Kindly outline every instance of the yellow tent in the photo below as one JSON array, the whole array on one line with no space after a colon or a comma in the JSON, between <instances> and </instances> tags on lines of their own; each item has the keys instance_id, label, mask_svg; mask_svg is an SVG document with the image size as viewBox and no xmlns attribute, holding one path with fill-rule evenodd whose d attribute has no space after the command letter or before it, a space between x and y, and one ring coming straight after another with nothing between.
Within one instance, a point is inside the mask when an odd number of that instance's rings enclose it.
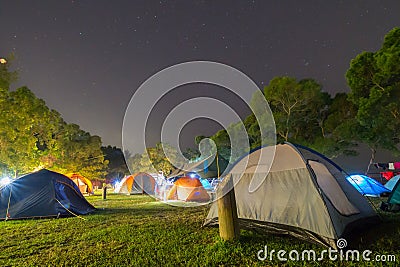
<instances>
[{"instance_id":1,"label":"yellow tent","mask_svg":"<svg viewBox=\"0 0 400 267\"><path fill-rule=\"evenodd\" d=\"M79 174L75 173L71 173L66 175L68 177L73 181L75 182L75 183L79 188L82 194L93 194L93 187L92 182L88 179L84 177Z\"/></svg>"}]
</instances>

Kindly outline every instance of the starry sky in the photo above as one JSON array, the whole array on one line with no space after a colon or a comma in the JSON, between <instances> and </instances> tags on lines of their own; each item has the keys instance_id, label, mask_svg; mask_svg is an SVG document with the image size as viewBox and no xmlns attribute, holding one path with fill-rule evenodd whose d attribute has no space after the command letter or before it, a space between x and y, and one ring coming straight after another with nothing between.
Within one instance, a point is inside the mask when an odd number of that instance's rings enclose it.
<instances>
[{"instance_id":1,"label":"starry sky","mask_svg":"<svg viewBox=\"0 0 400 267\"><path fill-rule=\"evenodd\" d=\"M11 68L19 71L19 80L13 87L26 85L39 97L45 100L48 106L59 111L66 121L77 124L90 133L101 136L104 144L121 146L121 132L124 113L131 97L135 91L147 78L166 67L183 62L195 60L210 60L230 65L240 70L253 79L260 88L267 84L273 77L286 75L298 78L313 78L322 84L324 90L332 94L349 91L344 76L351 59L363 51L374 51L380 48L384 35L394 27L400 25L400 0L374 1L365 0L339 1L167 1L112 1L46 0L38 1L0 0L0 57L13 53L16 57ZM212 135L218 128L218 124L207 127L194 123L194 127L199 129L196 134ZM187 97L205 87L190 85L178 94ZM174 104L179 103L179 97L172 97Z\"/></svg>"}]
</instances>

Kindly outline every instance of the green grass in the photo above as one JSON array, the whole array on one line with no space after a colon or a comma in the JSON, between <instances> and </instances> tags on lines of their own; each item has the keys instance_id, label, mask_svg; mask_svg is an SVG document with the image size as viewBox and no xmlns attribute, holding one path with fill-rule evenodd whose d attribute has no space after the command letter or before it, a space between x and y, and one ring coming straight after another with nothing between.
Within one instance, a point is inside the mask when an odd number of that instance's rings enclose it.
<instances>
[{"instance_id":1,"label":"green grass","mask_svg":"<svg viewBox=\"0 0 400 267\"><path fill-rule=\"evenodd\" d=\"M255 266L393 266L400 265L400 215L387 213L383 215L384 222L356 238L355 248L362 250L367 249L374 251L372 255L381 254L396 254L397 263L357 262L331 262L327 260L322 262L296 261L281 262L277 260L261 262L257 258L257 252L267 245L269 249L299 250L310 249L321 251L325 248L316 245L308 244L293 238L258 234L242 230L240 240L231 243L220 241L217 228L201 227L208 210L207 206L186 208L182 207L174 207L158 202L147 196L130 196L109 194L107 200L103 200L97 195L86 198L98 209L95 213L82 217L86 220L75 217L55 219L38 219L0 222L0 266Z\"/></svg>"}]
</instances>

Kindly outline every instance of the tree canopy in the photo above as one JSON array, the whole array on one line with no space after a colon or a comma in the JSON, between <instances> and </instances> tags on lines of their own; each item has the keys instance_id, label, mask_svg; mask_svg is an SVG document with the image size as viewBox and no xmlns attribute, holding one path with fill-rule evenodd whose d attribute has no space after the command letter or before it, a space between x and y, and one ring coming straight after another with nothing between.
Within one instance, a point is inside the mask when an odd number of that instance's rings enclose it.
<instances>
[{"instance_id":1,"label":"tree canopy","mask_svg":"<svg viewBox=\"0 0 400 267\"><path fill-rule=\"evenodd\" d=\"M42 168L48 168L65 174L75 172L90 178L104 178L107 163L101 150L101 139L97 136L93 136L82 130L75 124L69 124L64 121L59 113L54 110L49 109L44 101L38 98L26 87L17 88L14 92L10 90L10 84L16 79L16 73L8 71L9 64L0 64L0 151L1 173L15 177Z\"/></svg>"},{"instance_id":2,"label":"tree canopy","mask_svg":"<svg viewBox=\"0 0 400 267\"><path fill-rule=\"evenodd\" d=\"M346 74L346 79L351 90L349 94L349 100L356 106L357 110L355 127L358 131L354 134L354 138L368 145L371 150L371 163L374 159L374 156L377 148L383 148L398 152L397 146L400 141L400 56L400 28L394 28L385 37L382 47L377 52L363 52L351 61L350 66Z\"/></svg>"},{"instance_id":3,"label":"tree canopy","mask_svg":"<svg viewBox=\"0 0 400 267\"><path fill-rule=\"evenodd\" d=\"M155 147L150 147L146 149L142 155L138 154L134 155L128 159L128 164L129 168L132 173L140 172L144 172L151 173L162 171L165 176L167 176L176 168L172 163L177 161L177 150L171 146L167 144L157 143ZM169 158L165 155L167 154L173 158Z\"/></svg>"},{"instance_id":4,"label":"tree canopy","mask_svg":"<svg viewBox=\"0 0 400 267\"><path fill-rule=\"evenodd\" d=\"M320 121L323 114L320 114L327 108L329 96L321 91L321 86L315 81L311 79L300 80L298 83L295 78L287 77L278 77L271 80L268 86L264 87L264 94L269 103L275 119L276 128L279 141L284 141L303 140L310 143L318 136L322 135Z\"/></svg>"}]
</instances>

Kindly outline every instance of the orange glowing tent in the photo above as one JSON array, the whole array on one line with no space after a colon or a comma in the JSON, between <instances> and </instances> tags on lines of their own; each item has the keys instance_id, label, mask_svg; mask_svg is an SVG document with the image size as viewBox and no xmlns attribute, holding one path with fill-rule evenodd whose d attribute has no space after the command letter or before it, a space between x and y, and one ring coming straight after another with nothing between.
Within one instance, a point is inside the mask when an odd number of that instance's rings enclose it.
<instances>
[{"instance_id":1,"label":"orange glowing tent","mask_svg":"<svg viewBox=\"0 0 400 267\"><path fill-rule=\"evenodd\" d=\"M81 193L84 194L93 194L93 187L92 182L88 179L79 174L75 173L71 173L66 175L68 177L79 187Z\"/></svg>"},{"instance_id":2,"label":"orange glowing tent","mask_svg":"<svg viewBox=\"0 0 400 267\"><path fill-rule=\"evenodd\" d=\"M174 184L169 191L167 196L167 200L180 200L194 202L206 202L210 201L210 196L204 188L201 182L198 178L182 177L174 181Z\"/></svg>"},{"instance_id":3,"label":"orange glowing tent","mask_svg":"<svg viewBox=\"0 0 400 267\"><path fill-rule=\"evenodd\" d=\"M154 178L150 175L146 173L141 172L123 178L119 184L115 189L114 191L115 193L136 194L147 194L154 195L155 191L156 183Z\"/></svg>"}]
</instances>

